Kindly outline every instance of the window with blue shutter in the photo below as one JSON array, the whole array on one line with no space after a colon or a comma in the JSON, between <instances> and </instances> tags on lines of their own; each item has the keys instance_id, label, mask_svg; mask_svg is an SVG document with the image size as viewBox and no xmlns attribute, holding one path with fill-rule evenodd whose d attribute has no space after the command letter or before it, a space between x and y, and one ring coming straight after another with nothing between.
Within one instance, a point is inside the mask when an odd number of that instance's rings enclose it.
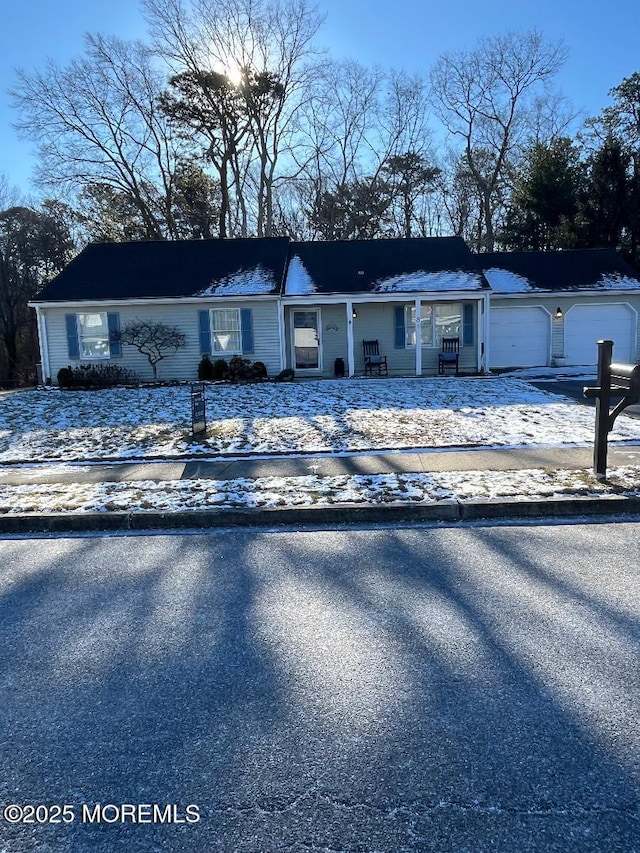
<instances>
[{"instance_id":1,"label":"window with blue shutter","mask_svg":"<svg viewBox=\"0 0 640 853\"><path fill-rule=\"evenodd\" d=\"M242 350L243 354L253 353L254 349L254 341L253 330L252 313L252 309L241 309L241 324Z\"/></svg>"},{"instance_id":2,"label":"window with blue shutter","mask_svg":"<svg viewBox=\"0 0 640 853\"><path fill-rule=\"evenodd\" d=\"M394 344L395 348L399 348L404 349L406 345L405 314L404 306L400 305L395 307L394 311L395 315L395 333Z\"/></svg>"},{"instance_id":3,"label":"window with blue shutter","mask_svg":"<svg viewBox=\"0 0 640 853\"><path fill-rule=\"evenodd\" d=\"M473 346L475 341L475 336L474 307L472 303L465 303L463 306L463 327L462 346Z\"/></svg>"},{"instance_id":4,"label":"window with blue shutter","mask_svg":"<svg viewBox=\"0 0 640 853\"><path fill-rule=\"evenodd\" d=\"M78 360L80 356L80 351L78 329L77 318L76 314L66 314L65 317L68 354L69 359Z\"/></svg>"},{"instance_id":5,"label":"window with blue shutter","mask_svg":"<svg viewBox=\"0 0 640 853\"><path fill-rule=\"evenodd\" d=\"M200 353L203 355L210 355L212 351L210 317L208 310L200 310L198 313L199 333Z\"/></svg>"},{"instance_id":6,"label":"window with blue shutter","mask_svg":"<svg viewBox=\"0 0 640 853\"><path fill-rule=\"evenodd\" d=\"M119 315L118 313L108 313L107 317L109 340L109 355L113 358L122 356L122 346L119 337L120 328Z\"/></svg>"}]
</instances>

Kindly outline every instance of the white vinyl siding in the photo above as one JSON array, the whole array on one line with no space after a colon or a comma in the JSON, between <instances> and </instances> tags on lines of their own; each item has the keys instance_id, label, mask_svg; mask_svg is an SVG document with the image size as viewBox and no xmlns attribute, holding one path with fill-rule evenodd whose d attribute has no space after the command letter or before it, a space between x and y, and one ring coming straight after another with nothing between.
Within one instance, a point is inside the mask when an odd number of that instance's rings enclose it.
<instances>
[{"instance_id":1,"label":"white vinyl siding","mask_svg":"<svg viewBox=\"0 0 640 853\"><path fill-rule=\"evenodd\" d=\"M186 345L175 354L158 363L158 375L160 379L189 381L197 379L197 369L201 358L198 319L198 310L211 310L211 301L205 303L128 305L94 305L83 307L81 312L76 305L62 308L43 308L48 336L50 376L55 383L58 370L69 365L65 319L65 315L71 313L118 313L121 330L130 322L143 319L175 326L186 335ZM254 351L248 356L252 361L261 361L266 365L269 376L274 376L281 371L277 299L227 303L218 307L241 309L251 307L253 320ZM147 359L130 346L123 346L122 357L117 360L118 365L134 370L143 380L152 380L152 371Z\"/></svg>"}]
</instances>

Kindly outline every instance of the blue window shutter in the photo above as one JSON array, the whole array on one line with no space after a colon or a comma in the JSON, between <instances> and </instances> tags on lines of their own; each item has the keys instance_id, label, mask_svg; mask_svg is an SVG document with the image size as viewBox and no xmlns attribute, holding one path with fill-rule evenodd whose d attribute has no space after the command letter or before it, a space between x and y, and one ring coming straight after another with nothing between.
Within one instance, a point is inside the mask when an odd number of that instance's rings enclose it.
<instances>
[{"instance_id":1,"label":"blue window shutter","mask_svg":"<svg viewBox=\"0 0 640 853\"><path fill-rule=\"evenodd\" d=\"M399 348L404 349L406 345L405 314L404 306L395 306L395 342L394 344L395 348Z\"/></svg>"},{"instance_id":2,"label":"blue window shutter","mask_svg":"<svg viewBox=\"0 0 640 853\"><path fill-rule=\"evenodd\" d=\"M241 322L242 350L243 354L253 353L254 349L252 314L252 309L241 309Z\"/></svg>"},{"instance_id":3,"label":"blue window shutter","mask_svg":"<svg viewBox=\"0 0 640 853\"><path fill-rule=\"evenodd\" d=\"M107 318L109 337L109 345L110 357L122 357L122 346L118 336L120 331L119 314L117 313L108 313Z\"/></svg>"},{"instance_id":4,"label":"blue window shutter","mask_svg":"<svg viewBox=\"0 0 640 853\"><path fill-rule=\"evenodd\" d=\"M210 324L210 316L208 310L199 310L198 314L200 353L203 355L210 355L212 352L212 348Z\"/></svg>"},{"instance_id":5,"label":"blue window shutter","mask_svg":"<svg viewBox=\"0 0 640 853\"><path fill-rule=\"evenodd\" d=\"M474 331L474 306L470 303L463 304L463 329L462 346L473 346L475 338Z\"/></svg>"},{"instance_id":6,"label":"blue window shutter","mask_svg":"<svg viewBox=\"0 0 640 853\"><path fill-rule=\"evenodd\" d=\"M66 314L65 317L68 352L68 358L76 360L80 358L80 351L77 320L76 314Z\"/></svg>"}]
</instances>

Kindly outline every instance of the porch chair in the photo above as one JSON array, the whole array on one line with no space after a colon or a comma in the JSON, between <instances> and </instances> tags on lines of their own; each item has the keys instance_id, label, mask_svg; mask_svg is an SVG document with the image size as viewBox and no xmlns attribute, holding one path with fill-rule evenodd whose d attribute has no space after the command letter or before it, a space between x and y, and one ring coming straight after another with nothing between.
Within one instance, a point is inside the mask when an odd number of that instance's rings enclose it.
<instances>
[{"instance_id":1,"label":"porch chair","mask_svg":"<svg viewBox=\"0 0 640 853\"><path fill-rule=\"evenodd\" d=\"M377 368L378 375L383 375L388 375L387 357L380 354L378 340L363 340L364 368L365 375L372 375L373 369Z\"/></svg>"},{"instance_id":2,"label":"porch chair","mask_svg":"<svg viewBox=\"0 0 640 853\"><path fill-rule=\"evenodd\" d=\"M447 367L453 366L457 376L459 368L459 355L460 341L458 337L455 338L442 338L442 349L438 356L438 374L444 374Z\"/></svg>"}]
</instances>

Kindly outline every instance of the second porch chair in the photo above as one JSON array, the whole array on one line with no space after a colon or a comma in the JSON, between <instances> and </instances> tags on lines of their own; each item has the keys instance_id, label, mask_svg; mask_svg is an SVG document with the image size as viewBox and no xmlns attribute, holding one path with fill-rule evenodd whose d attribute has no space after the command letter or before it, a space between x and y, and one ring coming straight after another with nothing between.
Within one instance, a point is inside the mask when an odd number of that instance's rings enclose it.
<instances>
[{"instance_id":1,"label":"second porch chair","mask_svg":"<svg viewBox=\"0 0 640 853\"><path fill-rule=\"evenodd\" d=\"M458 337L454 338L442 338L442 349L438 357L438 374L444 374L447 367L454 367L457 376L459 368L459 354L460 342Z\"/></svg>"},{"instance_id":2,"label":"second porch chair","mask_svg":"<svg viewBox=\"0 0 640 853\"><path fill-rule=\"evenodd\" d=\"M388 375L387 357L379 354L379 340L363 340L364 368L365 375L372 375L373 369L376 368L379 375Z\"/></svg>"}]
</instances>

